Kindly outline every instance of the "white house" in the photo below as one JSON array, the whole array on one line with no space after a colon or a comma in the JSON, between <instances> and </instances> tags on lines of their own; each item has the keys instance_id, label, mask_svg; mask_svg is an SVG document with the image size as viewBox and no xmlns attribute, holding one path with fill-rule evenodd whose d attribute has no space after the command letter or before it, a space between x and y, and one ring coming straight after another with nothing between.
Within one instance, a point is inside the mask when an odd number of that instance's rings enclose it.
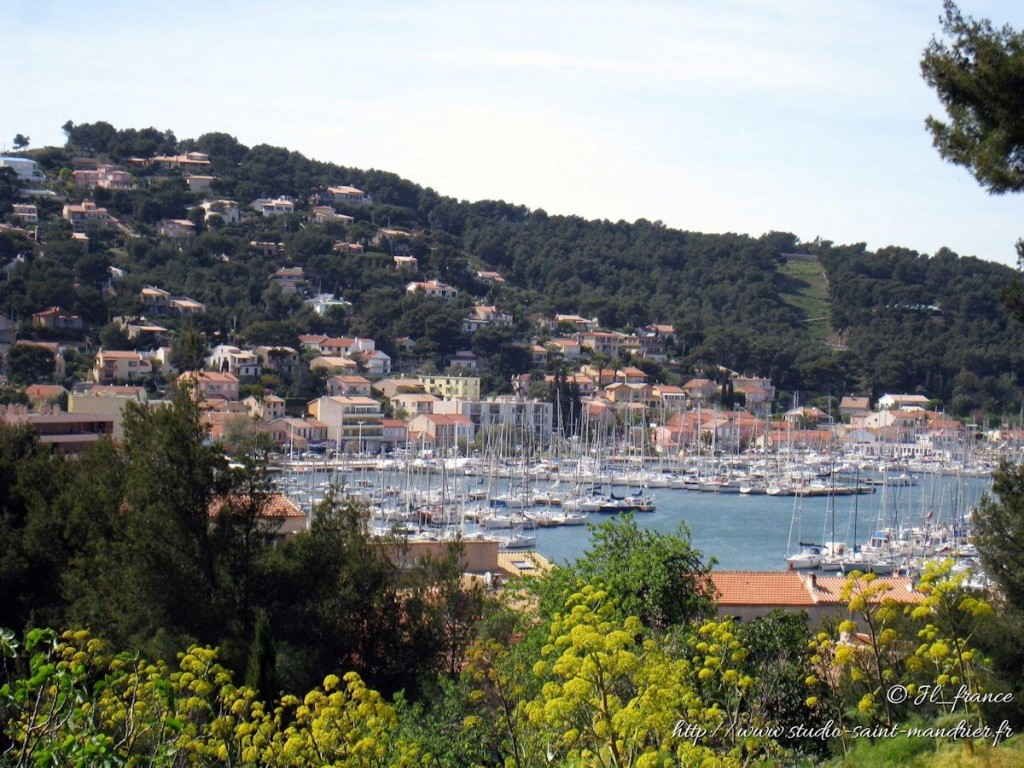
<instances>
[{"instance_id":1,"label":"white house","mask_svg":"<svg viewBox=\"0 0 1024 768\"><path fill-rule=\"evenodd\" d=\"M878 410L884 410L901 409L911 407L915 407L924 409L928 409L929 399L923 395L901 394L884 394L877 402L877 406Z\"/></svg>"},{"instance_id":2,"label":"white house","mask_svg":"<svg viewBox=\"0 0 1024 768\"><path fill-rule=\"evenodd\" d=\"M7 167L15 171L17 181L23 183L40 184L45 182L45 176L41 170L37 162L28 158L2 156L0 159L0 167Z\"/></svg>"},{"instance_id":3,"label":"white house","mask_svg":"<svg viewBox=\"0 0 1024 768\"><path fill-rule=\"evenodd\" d=\"M429 296L447 299L455 297L458 293L457 289L440 281L432 280L421 282L411 282L406 286L407 293L411 293L422 292Z\"/></svg>"}]
</instances>

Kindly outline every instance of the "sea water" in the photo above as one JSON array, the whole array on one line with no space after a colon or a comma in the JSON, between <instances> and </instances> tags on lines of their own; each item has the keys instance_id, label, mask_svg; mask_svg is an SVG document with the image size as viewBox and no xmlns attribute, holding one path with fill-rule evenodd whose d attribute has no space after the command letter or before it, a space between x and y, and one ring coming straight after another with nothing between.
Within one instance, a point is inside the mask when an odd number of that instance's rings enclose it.
<instances>
[{"instance_id":1,"label":"sea water","mask_svg":"<svg viewBox=\"0 0 1024 768\"><path fill-rule=\"evenodd\" d=\"M641 528L664 533L678 533L681 525L688 529L692 543L706 558L714 558L720 570L786 570L786 555L797 552L800 541L819 544L830 541L844 542L849 547L865 544L876 531L889 527L962 525L969 512L991 485L990 478L914 475L914 486L878 486L873 493L841 496L794 497L703 492L669 489L651 489L657 506L653 513L636 513L635 520ZM556 563L575 560L590 547L590 535L585 527L537 528L537 552ZM590 522L601 523L608 515L591 514Z\"/></svg>"}]
</instances>

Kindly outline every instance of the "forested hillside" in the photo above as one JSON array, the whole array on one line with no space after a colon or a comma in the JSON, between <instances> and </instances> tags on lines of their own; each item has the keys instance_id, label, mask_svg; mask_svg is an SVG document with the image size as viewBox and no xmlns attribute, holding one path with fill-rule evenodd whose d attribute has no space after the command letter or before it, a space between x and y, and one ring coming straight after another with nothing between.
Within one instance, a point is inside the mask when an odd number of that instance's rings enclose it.
<instances>
[{"instance_id":1,"label":"forested hillside","mask_svg":"<svg viewBox=\"0 0 1024 768\"><path fill-rule=\"evenodd\" d=\"M958 416L1014 412L1020 407L1022 330L999 300L1012 269L943 251L932 256L894 247L871 252L863 246L802 241L788 233L710 235L672 229L659 222L589 221L499 201L461 202L384 171L356 169L315 161L287 149L262 145L248 148L222 132L179 141L171 131L118 129L105 123L75 125L67 123L67 146L29 151L53 180L60 198L40 202L40 244L31 243L10 232L0 233L0 257L8 267L0 287L0 312L20 318L55 304L82 315L95 332L116 316L141 312L138 290L150 283L206 303L202 331L241 343L294 344L299 333L359 334L373 337L387 354L398 355L395 338L410 337L418 359L442 364L444 355L469 348L492 362L485 384L492 392L508 389L508 376L531 369L525 346L545 336L535 319L558 312L598 318L605 329L630 329L650 323L674 324L678 340L667 365L651 369L655 379L678 381L707 366L721 365L743 373L771 376L782 393L799 391L808 397L905 391L924 393ZM92 189L90 196L124 226L97 234L85 255L59 218L61 199L82 199L69 170L82 158L126 164L133 158L186 150L207 153L215 180L212 194L191 194L180 175L133 169L139 183L131 190ZM830 291L827 304L832 326L826 333L791 294L800 289L782 269L788 254L818 256ZM271 218L249 215L234 225L206 225L194 206L210 197L231 198L244 207L257 198L283 195L295 199L295 213ZM342 294L352 307L322 318L267 279L281 266L302 266L310 290ZM334 203L335 210L351 219L315 224L308 213L319 192L338 184L353 185L372 195L373 205ZM475 297L514 314L515 327L467 335L460 326ZM405 292L408 280L441 279L461 290L456 300L442 301ZM156 236L154 225L164 219L190 218L198 235L183 243ZM418 258L418 271L396 270L391 256L399 251ZM498 270L507 282L498 287L480 281L476 270ZM283 242L283 252L270 255L251 246L255 242ZM363 253L331 250L338 241L362 245ZM380 235L381 227L408 231L402 240ZM13 195L0 195L0 215L9 214ZM109 285L110 266L122 271L119 281Z\"/></svg>"}]
</instances>

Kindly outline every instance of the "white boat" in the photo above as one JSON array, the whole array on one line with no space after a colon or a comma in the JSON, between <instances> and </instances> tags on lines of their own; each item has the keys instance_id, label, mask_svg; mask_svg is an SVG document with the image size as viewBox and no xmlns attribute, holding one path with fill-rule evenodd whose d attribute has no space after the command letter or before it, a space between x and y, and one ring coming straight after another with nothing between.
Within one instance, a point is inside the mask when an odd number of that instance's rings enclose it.
<instances>
[{"instance_id":1,"label":"white boat","mask_svg":"<svg viewBox=\"0 0 1024 768\"><path fill-rule=\"evenodd\" d=\"M787 566L788 570L802 570L818 568L821 564L822 560L822 547L815 545L803 544L799 552L786 558Z\"/></svg>"},{"instance_id":2,"label":"white boat","mask_svg":"<svg viewBox=\"0 0 1024 768\"><path fill-rule=\"evenodd\" d=\"M518 532L505 537L499 538L499 548L507 550L510 549L522 549L536 547L536 536Z\"/></svg>"}]
</instances>

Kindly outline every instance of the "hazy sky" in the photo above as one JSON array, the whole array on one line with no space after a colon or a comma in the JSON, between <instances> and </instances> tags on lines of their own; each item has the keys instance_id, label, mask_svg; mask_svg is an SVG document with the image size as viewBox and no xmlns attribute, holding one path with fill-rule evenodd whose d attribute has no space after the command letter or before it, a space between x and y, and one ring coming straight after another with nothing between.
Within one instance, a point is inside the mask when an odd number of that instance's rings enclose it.
<instances>
[{"instance_id":1,"label":"hazy sky","mask_svg":"<svg viewBox=\"0 0 1024 768\"><path fill-rule=\"evenodd\" d=\"M1014 264L1014 242L1024 235L1024 196L990 197L965 170L944 163L932 147L923 120L942 109L919 75L920 54L938 28L942 0L755 0L443 2L322 1L80 3L55 0L7 0L0 4L0 70L7 75L0 110L0 150L20 131L36 146L64 143L61 124L106 120L118 128L169 127L180 139L223 130L249 146L267 142L342 165L385 169L459 199L501 199L554 213L631 221L642 217L686 230L759 234L775 230L842 243L866 242L871 250L894 244L931 254L945 245L958 253ZM963 13L1024 29L1024 2L962 0Z\"/></svg>"}]
</instances>

